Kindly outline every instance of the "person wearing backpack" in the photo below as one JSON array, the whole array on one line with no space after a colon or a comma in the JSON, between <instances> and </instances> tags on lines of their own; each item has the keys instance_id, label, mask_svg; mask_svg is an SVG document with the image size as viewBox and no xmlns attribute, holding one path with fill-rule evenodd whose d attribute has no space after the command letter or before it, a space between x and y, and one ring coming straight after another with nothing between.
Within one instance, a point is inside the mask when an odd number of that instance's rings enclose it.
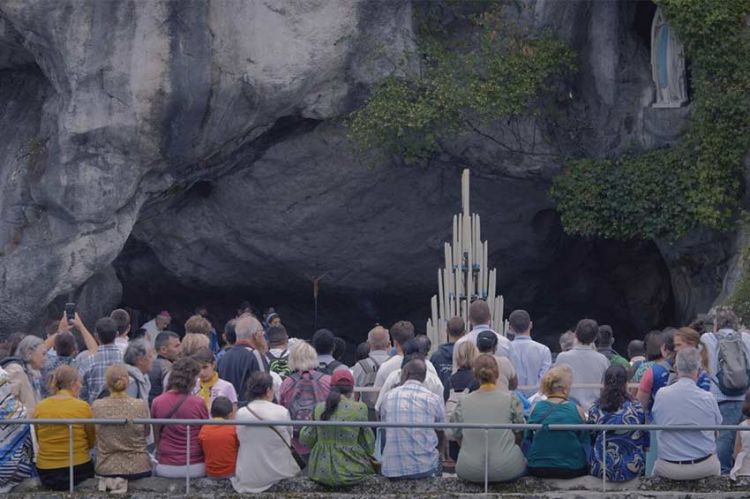
<instances>
[{"instance_id":1,"label":"person wearing backpack","mask_svg":"<svg viewBox=\"0 0 750 499\"><path fill-rule=\"evenodd\" d=\"M273 372L284 378L291 374L291 370L289 367L289 340L287 331L284 326L279 324L269 327L267 334L269 349L266 355L269 367L269 371Z\"/></svg>"},{"instance_id":2,"label":"person wearing backpack","mask_svg":"<svg viewBox=\"0 0 750 499\"><path fill-rule=\"evenodd\" d=\"M333 357L333 353L335 346L335 335L329 329L319 329L314 334L312 340L313 347L317 353L318 365L317 370L330 376L334 371L342 369L349 369L346 365L338 361Z\"/></svg>"},{"instance_id":3,"label":"person wearing backpack","mask_svg":"<svg viewBox=\"0 0 750 499\"><path fill-rule=\"evenodd\" d=\"M305 341L295 342L289 353L289 366L292 372L282 383L279 395L279 401L289 412L292 421L307 421L312 420L314 408L317 404L326 400L329 394L331 376L318 371L318 355L313 347ZM296 426L293 433L292 445L299 455L305 460L309 454L310 450L299 441L300 428Z\"/></svg>"},{"instance_id":4,"label":"person wearing backpack","mask_svg":"<svg viewBox=\"0 0 750 499\"><path fill-rule=\"evenodd\" d=\"M391 346L388 330L380 326L376 326L368 332L368 338L367 343L369 347L368 357L357 362L352 368L352 372L356 387L371 388L374 386L375 380L379 367L390 357L388 351ZM358 399L368 406L368 418L372 421L376 420L375 406L378 396L377 392L361 392Z\"/></svg>"},{"instance_id":5,"label":"person wearing backpack","mask_svg":"<svg viewBox=\"0 0 750 499\"><path fill-rule=\"evenodd\" d=\"M730 308L719 308L715 314L713 331L708 331L701 336L701 341L708 353L711 392L717 400L722 418L722 425L738 425L742 420L742 407L746 391L750 385L750 333L737 331L737 317ZM722 474L728 474L732 467L735 433L731 430L719 432L716 444Z\"/></svg>"}]
</instances>

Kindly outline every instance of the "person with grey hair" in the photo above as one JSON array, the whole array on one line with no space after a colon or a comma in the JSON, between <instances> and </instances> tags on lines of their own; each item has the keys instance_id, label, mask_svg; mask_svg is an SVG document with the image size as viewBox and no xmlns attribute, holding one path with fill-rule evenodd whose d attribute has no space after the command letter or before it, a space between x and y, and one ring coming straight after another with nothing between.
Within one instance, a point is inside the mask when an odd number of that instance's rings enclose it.
<instances>
[{"instance_id":1,"label":"person with grey hair","mask_svg":"<svg viewBox=\"0 0 750 499\"><path fill-rule=\"evenodd\" d=\"M653 423L657 425L670 426L682 425L699 426L708 426L721 424L722 416L714 396L698 387L696 383L701 365L701 355L698 349L686 346L677 353L675 363L678 379L674 384L662 388L657 392L652 410ZM695 480L711 476L718 476L721 472L721 465L716 454L717 446L714 431L681 431L659 431L657 435L657 459L653 469L654 475L675 480Z\"/></svg>"},{"instance_id":2,"label":"person with grey hair","mask_svg":"<svg viewBox=\"0 0 750 499\"><path fill-rule=\"evenodd\" d=\"M747 373L750 368L750 334L738 330L738 320L731 308L721 307L714 310L709 316L711 321L706 327L707 331L701 335L700 339L708 354L708 369L711 380L710 390L718 402L722 417L721 425L738 425L743 419L742 410L745 394L750 385L750 378ZM721 466L722 474L728 474L732 467L736 432L732 430L718 432L717 451Z\"/></svg>"},{"instance_id":3,"label":"person with grey hair","mask_svg":"<svg viewBox=\"0 0 750 499\"><path fill-rule=\"evenodd\" d=\"M389 331L382 326L378 325L371 329L368 333L367 343L369 347L369 352L367 358L359 361L352 367L352 372L355 382L355 386L370 388L374 386L375 380L379 367L390 358L389 351L391 345ZM377 392L363 392L358 398L367 405L370 420L375 420L376 416L374 408L377 397Z\"/></svg>"},{"instance_id":4,"label":"person with grey hair","mask_svg":"<svg viewBox=\"0 0 750 499\"><path fill-rule=\"evenodd\" d=\"M220 378L232 383L239 398L238 405L240 407L246 404L247 382L253 372L266 369L264 351L265 342L263 338L264 332L263 328L259 321L247 313L238 319L235 326L236 344L226 352L218 363L217 369Z\"/></svg>"},{"instance_id":5,"label":"person with grey hair","mask_svg":"<svg viewBox=\"0 0 750 499\"><path fill-rule=\"evenodd\" d=\"M10 381L13 386L13 392L24 406L29 415L33 414L37 403L41 400L41 374L40 370L43 366L48 346L39 336L28 335L23 338L15 349L13 357L4 359L2 366L8 374Z\"/></svg>"},{"instance_id":6,"label":"person with grey hair","mask_svg":"<svg viewBox=\"0 0 750 499\"><path fill-rule=\"evenodd\" d=\"M575 346L576 340L575 334L572 330L568 330L560 335L559 339L559 343L561 352L566 352L570 350Z\"/></svg>"},{"instance_id":7,"label":"person with grey hair","mask_svg":"<svg viewBox=\"0 0 750 499\"><path fill-rule=\"evenodd\" d=\"M128 371L129 382L127 390L128 395L134 398L148 401L151 388L149 373L153 367L154 359L154 350L150 343L144 338L140 338L129 342L128 346L124 354L123 359Z\"/></svg>"}]
</instances>

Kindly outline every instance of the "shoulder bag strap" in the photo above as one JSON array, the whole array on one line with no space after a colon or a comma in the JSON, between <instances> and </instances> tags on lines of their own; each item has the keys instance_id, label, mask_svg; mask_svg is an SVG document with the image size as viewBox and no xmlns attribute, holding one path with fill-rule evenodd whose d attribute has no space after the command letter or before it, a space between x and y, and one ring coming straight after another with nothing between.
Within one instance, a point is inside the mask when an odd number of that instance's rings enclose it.
<instances>
[{"instance_id":1,"label":"shoulder bag strap","mask_svg":"<svg viewBox=\"0 0 750 499\"><path fill-rule=\"evenodd\" d=\"M282 434L273 426L268 425L268 429L269 428L277 435L290 450L294 452L294 450L292 446L286 442L286 438L285 440ZM259 416L250 408L248 403L245 407L254 417L260 421L264 421L264 419Z\"/></svg>"},{"instance_id":2,"label":"shoulder bag strap","mask_svg":"<svg viewBox=\"0 0 750 499\"><path fill-rule=\"evenodd\" d=\"M184 396L180 402L175 406L173 408L169 413L164 419L171 419L188 398L188 395L184 395Z\"/></svg>"}]
</instances>

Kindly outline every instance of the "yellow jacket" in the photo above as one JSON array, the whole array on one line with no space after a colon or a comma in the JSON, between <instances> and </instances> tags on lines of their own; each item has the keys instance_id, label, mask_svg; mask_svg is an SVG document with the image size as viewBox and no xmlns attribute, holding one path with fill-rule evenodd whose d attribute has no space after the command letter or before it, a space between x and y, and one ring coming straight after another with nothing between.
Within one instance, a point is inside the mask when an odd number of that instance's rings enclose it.
<instances>
[{"instance_id":1,"label":"yellow jacket","mask_svg":"<svg viewBox=\"0 0 750 499\"><path fill-rule=\"evenodd\" d=\"M37 460L37 468L45 470L69 467L69 434L67 425L51 425L39 424L35 426L39 449ZM92 410L88 403L74 397L69 390L60 390L56 395L46 398L37 404L34 414L35 419L92 419ZM89 450L95 446L95 429L93 424L73 425L73 465L83 464L91 460Z\"/></svg>"}]
</instances>

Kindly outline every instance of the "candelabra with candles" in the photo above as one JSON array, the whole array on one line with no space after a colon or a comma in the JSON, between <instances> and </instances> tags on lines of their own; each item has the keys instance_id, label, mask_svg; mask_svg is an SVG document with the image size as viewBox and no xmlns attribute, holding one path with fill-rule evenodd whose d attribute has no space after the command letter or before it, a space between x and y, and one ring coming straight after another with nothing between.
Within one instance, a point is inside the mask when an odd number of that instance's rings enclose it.
<instances>
[{"instance_id":1,"label":"candelabra with candles","mask_svg":"<svg viewBox=\"0 0 750 499\"><path fill-rule=\"evenodd\" d=\"M470 213L470 171L465 169L462 175L462 213L453 216L452 244L446 242L444 246L445 260L445 267L437 271L438 283L438 294L431 298L431 316L427 321L426 330L434 348L447 339L445 335L447 320L459 315L469 327L469 304L476 299L482 299L488 302L491 315L491 325L496 332L505 335L507 325L503 321L504 301L502 295L496 295L497 269L488 269L488 242L481 240L480 215Z\"/></svg>"}]
</instances>

